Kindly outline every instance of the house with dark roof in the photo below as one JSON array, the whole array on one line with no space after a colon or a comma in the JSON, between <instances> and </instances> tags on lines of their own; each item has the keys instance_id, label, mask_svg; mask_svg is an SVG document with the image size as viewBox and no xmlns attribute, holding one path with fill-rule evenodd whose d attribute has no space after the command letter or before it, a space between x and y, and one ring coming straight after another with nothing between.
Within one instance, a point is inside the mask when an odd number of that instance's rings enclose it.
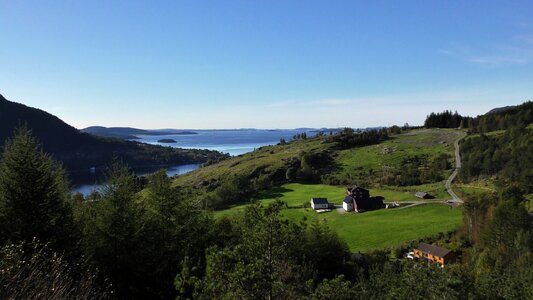
<instances>
[{"instance_id":1,"label":"house with dark roof","mask_svg":"<svg viewBox=\"0 0 533 300\"><path fill-rule=\"evenodd\" d=\"M327 199L325 198L312 198L310 201L311 206L314 210L323 209L328 209L330 205Z\"/></svg>"},{"instance_id":2,"label":"house with dark roof","mask_svg":"<svg viewBox=\"0 0 533 300\"><path fill-rule=\"evenodd\" d=\"M419 258L427 259L428 261L436 263L444 267L444 265L448 264L455 261L456 257L453 251L448 249L432 245L425 243L420 243L417 248L414 249L414 257Z\"/></svg>"},{"instance_id":3,"label":"house with dark roof","mask_svg":"<svg viewBox=\"0 0 533 300\"><path fill-rule=\"evenodd\" d=\"M356 186L347 188L346 196L343 201L343 207L345 211L352 211L359 212L369 210L379 209L384 207L383 198L381 197L370 197L369 191L363 188Z\"/></svg>"},{"instance_id":4,"label":"house with dark roof","mask_svg":"<svg viewBox=\"0 0 533 300\"><path fill-rule=\"evenodd\" d=\"M415 196L422 199L432 199L433 197L429 194L425 192L419 191L415 193Z\"/></svg>"}]
</instances>

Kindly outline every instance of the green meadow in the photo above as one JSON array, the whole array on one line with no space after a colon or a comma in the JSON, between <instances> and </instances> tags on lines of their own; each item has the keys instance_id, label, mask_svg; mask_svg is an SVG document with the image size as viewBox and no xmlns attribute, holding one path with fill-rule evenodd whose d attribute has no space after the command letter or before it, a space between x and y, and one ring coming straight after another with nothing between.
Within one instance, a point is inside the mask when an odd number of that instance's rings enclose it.
<instances>
[{"instance_id":1,"label":"green meadow","mask_svg":"<svg viewBox=\"0 0 533 300\"><path fill-rule=\"evenodd\" d=\"M397 246L404 242L456 229L462 222L462 213L460 209L453 209L446 205L438 203L424 204L404 209L399 208L393 209L385 209L361 213L348 213L340 214L335 211L319 214L310 209L287 209L283 211L283 215L290 219L308 222L318 221L327 223L348 244L350 251L355 252Z\"/></svg>"},{"instance_id":2,"label":"green meadow","mask_svg":"<svg viewBox=\"0 0 533 300\"><path fill-rule=\"evenodd\" d=\"M448 153L453 161L453 143L462 133L462 131L439 129L421 129L398 135L389 140L379 144L354 149L350 149L341 151L337 160L340 166L339 173L349 173L355 171L362 171L366 172L373 171L379 171L388 166L396 166L405 158L416 155L421 156L425 155L432 156L442 153Z\"/></svg>"},{"instance_id":3,"label":"green meadow","mask_svg":"<svg viewBox=\"0 0 533 300\"><path fill-rule=\"evenodd\" d=\"M345 187L293 183L284 185L264 194L257 200L266 205L278 199L287 203L289 208L283 210L282 215L295 221L312 222L326 222L341 238L347 242L351 251L365 251L400 245L404 242L456 229L462 221L462 214L460 209L452 209L436 201L430 204L424 204L409 208L386 209L361 213L340 213L334 210L330 212L319 214L308 208L302 208L303 203L308 203L311 197L324 197L334 204L341 205L344 197ZM384 196L386 201L409 201L420 200L408 192L389 189L370 189L371 196ZM235 215L244 210L247 205L239 205L229 209L215 212L216 218Z\"/></svg>"}]
</instances>

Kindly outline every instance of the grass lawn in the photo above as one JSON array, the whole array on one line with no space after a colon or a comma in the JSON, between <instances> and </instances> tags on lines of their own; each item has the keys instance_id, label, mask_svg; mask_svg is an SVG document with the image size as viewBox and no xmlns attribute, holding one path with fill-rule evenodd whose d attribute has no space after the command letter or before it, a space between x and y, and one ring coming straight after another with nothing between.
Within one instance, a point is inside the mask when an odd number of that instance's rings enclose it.
<instances>
[{"instance_id":1,"label":"grass lawn","mask_svg":"<svg viewBox=\"0 0 533 300\"><path fill-rule=\"evenodd\" d=\"M339 214L335 211L318 215L312 209L298 208L291 208L283 210L282 215L297 222L302 221L310 222L314 220L325 222L338 233L340 237L348 243L351 251L365 251L398 245L407 241L455 229L461 223L462 217L461 209L451 209L447 206L435 203L417 206L405 209L379 210L360 214L352 213ZM304 202L308 202L311 197L325 197L331 202L340 205L344 197L345 188L336 186L303 184L293 184L284 185L263 195L260 200L264 205L273 202L276 198L286 202L291 207L300 207ZM413 196L411 192L388 189L370 189L371 196L384 196L386 201L400 201L421 200ZM242 212L247 205L239 205L226 210L215 212L215 217L230 216Z\"/></svg>"},{"instance_id":2,"label":"grass lawn","mask_svg":"<svg viewBox=\"0 0 533 300\"><path fill-rule=\"evenodd\" d=\"M374 249L378 249L400 245L404 242L456 229L462 223L462 209L451 209L448 205L436 204L425 204L405 209L395 209L366 212L361 214L353 213L340 214L334 211L328 213L318 214L310 209L285 209L282 214L288 218L297 221L303 220L310 222L317 220L328 223L348 245L352 252L359 251L363 252Z\"/></svg>"},{"instance_id":3,"label":"grass lawn","mask_svg":"<svg viewBox=\"0 0 533 300\"><path fill-rule=\"evenodd\" d=\"M346 188L343 186L333 186L321 184L305 184L293 183L291 184L286 184L260 196L259 200L265 203L269 203L277 199L284 201L290 206L300 206L305 202L309 202L312 197L326 198L331 202L335 204L341 205L345 196ZM385 202L393 202L397 201L401 202L422 200L414 196L415 191L426 191L433 195L438 199L446 199L450 197L446 192L444 186L444 182L417 186L401 187L391 187L369 188L370 196L383 196Z\"/></svg>"}]
</instances>

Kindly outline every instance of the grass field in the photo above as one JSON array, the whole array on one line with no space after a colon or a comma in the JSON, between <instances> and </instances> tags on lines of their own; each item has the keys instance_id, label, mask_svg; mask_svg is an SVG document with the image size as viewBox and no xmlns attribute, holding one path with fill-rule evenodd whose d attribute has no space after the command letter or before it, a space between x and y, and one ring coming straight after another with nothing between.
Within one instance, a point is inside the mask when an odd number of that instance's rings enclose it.
<instances>
[{"instance_id":1,"label":"grass field","mask_svg":"<svg viewBox=\"0 0 533 300\"><path fill-rule=\"evenodd\" d=\"M281 215L298 222L304 220L309 223L315 220L325 222L338 233L340 237L348 243L351 251L365 251L398 245L407 241L455 229L461 223L462 217L461 210L451 209L447 206L437 203L433 204L426 204L404 209L379 210L360 214L352 213L339 214L335 211L319 214L310 209L300 208L288 208L283 211ZM289 207L300 207L304 202L308 202L311 197L323 197L328 198L330 202L341 205L344 197L345 188L341 187L322 185L296 184L287 184L263 195L261 202L265 205L279 199L286 202ZM371 196L384 196L386 201L403 201L418 200L409 192L392 190L370 189ZM227 210L215 212L216 217L235 215L244 209L247 205L239 205Z\"/></svg>"},{"instance_id":2,"label":"grass field","mask_svg":"<svg viewBox=\"0 0 533 300\"><path fill-rule=\"evenodd\" d=\"M286 145L268 146L262 147L253 152L242 155L208 166L178 177L174 181L174 186L194 186L205 181L221 181L236 174L245 175L260 173L269 173L284 167L288 160L299 157L302 152L308 152L315 153L326 150L335 151L335 170L332 175L338 174L342 177L347 174L362 173L366 174L371 170L380 173L385 166L396 166L407 157L415 155L425 155L432 156L442 153L448 153L453 161L453 141L464 132L448 129L419 129L395 136L381 144L342 150L333 150L333 143L324 143L323 138L314 138L294 141ZM450 173L444 172L443 177Z\"/></svg>"},{"instance_id":3,"label":"grass field","mask_svg":"<svg viewBox=\"0 0 533 300\"><path fill-rule=\"evenodd\" d=\"M309 202L312 197L328 198L330 202L341 205L345 195L346 187L342 186L333 186L321 184L305 184L294 183L290 184L286 184L260 196L258 199L267 203L274 201L275 199L279 199L285 202L290 206L298 206L305 202ZM399 187L389 187L385 186L378 188L369 188L370 196L379 196L384 197L384 202L403 202L416 201L421 200L413 195L417 191L426 191L436 197L435 200L442 200L450 198L444 187L444 181L439 183L427 184L417 186Z\"/></svg>"},{"instance_id":4,"label":"grass field","mask_svg":"<svg viewBox=\"0 0 533 300\"><path fill-rule=\"evenodd\" d=\"M242 175L248 175L263 170L267 172L275 170L284 167L287 160L299 157L301 152L310 152L315 153L330 148L333 144L322 143L322 138L311 138L306 140L298 140L286 145L266 146L260 148L253 152L240 155L213 165L207 166L178 177L174 181L174 186L190 186L205 180L222 180L237 174Z\"/></svg>"},{"instance_id":5,"label":"grass field","mask_svg":"<svg viewBox=\"0 0 533 300\"><path fill-rule=\"evenodd\" d=\"M426 155L431 157L443 153L449 154L452 161L454 160L453 151L453 143L463 132L458 130L436 129L422 129L395 136L391 139L380 144L341 151L337 160L339 167L337 173L341 174L379 172L386 167L394 167L399 165L402 160L408 157L417 155L422 156Z\"/></svg>"},{"instance_id":6,"label":"grass field","mask_svg":"<svg viewBox=\"0 0 533 300\"><path fill-rule=\"evenodd\" d=\"M289 207L301 206L305 203L309 202L311 198L327 198L329 202L340 205L345 197L346 187L338 186L333 186L321 184L306 184L293 183L274 188L270 191L262 194L258 196L258 200L265 204L267 204L279 199L287 203ZM444 183L437 183L418 186L402 187L393 187L371 188L369 190L371 196L383 196L385 202L400 202L419 201L420 199L414 196L415 192L420 190L427 191L431 194L438 196L435 200L447 199L447 195L443 187ZM242 210L246 205L238 205L226 210L218 212L216 214L232 214L231 210Z\"/></svg>"},{"instance_id":7,"label":"grass field","mask_svg":"<svg viewBox=\"0 0 533 300\"><path fill-rule=\"evenodd\" d=\"M352 252L360 251L364 252L369 250L397 246L404 242L456 229L462 223L462 213L460 209L452 209L444 204L424 204L410 208L404 209L377 210L360 214L354 213L340 214L334 211L328 213L318 214L310 209L287 209L283 211L283 216L296 221L305 220L309 222L316 220L327 223L346 242Z\"/></svg>"},{"instance_id":8,"label":"grass field","mask_svg":"<svg viewBox=\"0 0 533 300\"><path fill-rule=\"evenodd\" d=\"M494 183L488 180L484 181L480 180L478 181L474 181L470 183L466 184L453 184L453 188L461 197L466 198L470 196L487 196L495 192L496 190L494 186Z\"/></svg>"}]
</instances>

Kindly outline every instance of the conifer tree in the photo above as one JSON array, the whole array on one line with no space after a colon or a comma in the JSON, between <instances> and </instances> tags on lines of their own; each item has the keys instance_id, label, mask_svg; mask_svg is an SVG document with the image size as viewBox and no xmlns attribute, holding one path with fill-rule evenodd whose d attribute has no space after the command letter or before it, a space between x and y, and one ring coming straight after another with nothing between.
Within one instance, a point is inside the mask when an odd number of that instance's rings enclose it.
<instances>
[{"instance_id":1,"label":"conifer tree","mask_svg":"<svg viewBox=\"0 0 533 300\"><path fill-rule=\"evenodd\" d=\"M0 163L0 224L2 228L2 242L29 242L35 239L43 243L48 243L50 248L56 251L67 251L72 250L77 241L71 206L68 202L69 196L68 183L62 166L42 151L38 143L27 126L22 126L15 130L15 136L6 142Z\"/></svg>"}]
</instances>

